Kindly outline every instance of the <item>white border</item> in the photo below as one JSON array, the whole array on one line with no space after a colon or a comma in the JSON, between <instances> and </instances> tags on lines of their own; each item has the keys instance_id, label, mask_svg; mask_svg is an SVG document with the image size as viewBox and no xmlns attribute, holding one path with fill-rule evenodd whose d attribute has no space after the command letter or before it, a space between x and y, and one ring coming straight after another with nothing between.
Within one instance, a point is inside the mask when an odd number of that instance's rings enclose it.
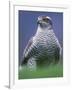
<instances>
[{"instance_id":1,"label":"white border","mask_svg":"<svg viewBox=\"0 0 72 90\"><path fill-rule=\"evenodd\" d=\"M57 86L68 85L70 81L69 76L70 78L69 73L70 73L69 69L71 68L69 68L70 64L69 66L70 62L68 61L69 59L69 49L68 44L70 43L69 40L69 30L68 32L69 26L70 26L68 22L69 22L70 18L69 20L69 8L66 4L66 7L64 4L64 6L52 4L42 4L38 6L38 4L34 3L33 5L22 3L10 2L10 29L9 27L10 31L10 79L9 77L10 88L12 88L14 84L15 87L39 87L41 85L42 87L51 86ZM39 79L20 80L18 80L18 67L17 69L18 65L18 10L26 10L41 11L46 11L59 12L63 12L63 21L64 21L63 23L64 27L63 25L64 38L63 36L64 40L63 38L64 42L64 68L63 66L64 72L64 77L62 78L55 78L57 79L53 78Z\"/></svg>"}]
</instances>

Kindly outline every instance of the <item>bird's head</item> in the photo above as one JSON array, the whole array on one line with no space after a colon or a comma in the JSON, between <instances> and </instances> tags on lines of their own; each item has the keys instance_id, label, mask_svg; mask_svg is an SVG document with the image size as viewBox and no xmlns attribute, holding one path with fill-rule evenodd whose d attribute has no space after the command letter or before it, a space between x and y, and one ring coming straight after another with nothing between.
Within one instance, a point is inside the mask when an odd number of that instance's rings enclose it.
<instances>
[{"instance_id":1,"label":"bird's head","mask_svg":"<svg viewBox=\"0 0 72 90\"><path fill-rule=\"evenodd\" d=\"M51 29L52 27L52 21L50 17L46 16L39 16L37 22L37 24L41 27L39 28L46 29L46 28Z\"/></svg>"}]
</instances>

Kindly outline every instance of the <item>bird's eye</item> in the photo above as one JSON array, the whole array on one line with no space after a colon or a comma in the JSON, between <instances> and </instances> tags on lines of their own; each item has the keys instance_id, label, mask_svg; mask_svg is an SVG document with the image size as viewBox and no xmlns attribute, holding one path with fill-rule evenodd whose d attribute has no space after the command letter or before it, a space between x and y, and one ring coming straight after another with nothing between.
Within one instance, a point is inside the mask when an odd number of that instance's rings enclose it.
<instances>
[{"instance_id":1,"label":"bird's eye","mask_svg":"<svg viewBox=\"0 0 72 90\"><path fill-rule=\"evenodd\" d=\"M48 23L48 19L47 18L43 18L43 22L44 21Z\"/></svg>"},{"instance_id":2,"label":"bird's eye","mask_svg":"<svg viewBox=\"0 0 72 90\"><path fill-rule=\"evenodd\" d=\"M47 18L43 18L43 21L52 25L52 21L51 20Z\"/></svg>"}]
</instances>

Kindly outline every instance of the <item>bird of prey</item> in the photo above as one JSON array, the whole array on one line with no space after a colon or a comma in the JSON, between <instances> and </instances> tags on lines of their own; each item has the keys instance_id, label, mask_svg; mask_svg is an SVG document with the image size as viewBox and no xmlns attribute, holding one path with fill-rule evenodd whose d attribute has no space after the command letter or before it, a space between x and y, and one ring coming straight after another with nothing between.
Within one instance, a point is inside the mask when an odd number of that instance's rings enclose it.
<instances>
[{"instance_id":1,"label":"bird of prey","mask_svg":"<svg viewBox=\"0 0 72 90\"><path fill-rule=\"evenodd\" d=\"M37 30L35 34L29 41L24 51L23 56L22 62L21 65L27 65L28 68L32 69L36 69L38 65L43 65L47 66L45 65L49 66L47 65L54 63L52 64L57 63L58 63L60 59L61 51L61 47L59 42L54 32L53 27L52 19L50 17L46 16L39 16L37 20Z\"/></svg>"}]
</instances>

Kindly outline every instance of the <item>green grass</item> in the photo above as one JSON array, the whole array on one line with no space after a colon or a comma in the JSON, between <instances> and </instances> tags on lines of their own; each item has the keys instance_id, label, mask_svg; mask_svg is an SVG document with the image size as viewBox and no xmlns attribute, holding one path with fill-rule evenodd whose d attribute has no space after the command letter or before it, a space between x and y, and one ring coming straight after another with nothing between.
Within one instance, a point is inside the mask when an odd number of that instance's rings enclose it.
<instances>
[{"instance_id":1,"label":"green grass","mask_svg":"<svg viewBox=\"0 0 72 90\"><path fill-rule=\"evenodd\" d=\"M51 65L48 67L38 67L37 70L33 71L28 70L26 67L24 67L20 70L19 71L19 79L26 79L39 78L48 78L53 77L51 78L56 77L63 77L63 66L60 64L56 64L58 65Z\"/></svg>"}]
</instances>

